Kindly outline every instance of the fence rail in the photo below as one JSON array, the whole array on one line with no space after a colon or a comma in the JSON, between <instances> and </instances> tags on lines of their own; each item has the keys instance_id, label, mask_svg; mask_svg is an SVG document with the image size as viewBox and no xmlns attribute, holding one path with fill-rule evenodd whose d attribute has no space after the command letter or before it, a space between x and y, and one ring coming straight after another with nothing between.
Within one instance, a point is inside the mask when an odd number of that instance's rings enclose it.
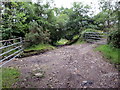
<instances>
[{"instance_id":1,"label":"fence rail","mask_svg":"<svg viewBox=\"0 0 120 90\"><path fill-rule=\"evenodd\" d=\"M20 55L23 51L23 42L21 37L18 38L6 40L1 40L0 43L0 67L1 67L15 58Z\"/></svg>"},{"instance_id":2,"label":"fence rail","mask_svg":"<svg viewBox=\"0 0 120 90\"><path fill-rule=\"evenodd\" d=\"M93 32L86 32L84 35L84 40L88 42L94 42L102 39L106 37L103 33Z\"/></svg>"}]
</instances>

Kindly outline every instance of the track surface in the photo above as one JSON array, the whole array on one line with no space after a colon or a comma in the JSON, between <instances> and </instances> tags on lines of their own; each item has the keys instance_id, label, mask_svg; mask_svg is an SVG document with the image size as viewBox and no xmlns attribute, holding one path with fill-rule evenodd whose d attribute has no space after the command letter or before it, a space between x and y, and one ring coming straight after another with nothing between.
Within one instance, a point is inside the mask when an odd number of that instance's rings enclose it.
<instances>
[{"instance_id":1,"label":"track surface","mask_svg":"<svg viewBox=\"0 0 120 90\"><path fill-rule=\"evenodd\" d=\"M101 53L98 52L94 50L94 47L97 45L95 44L83 44L79 45L74 45L62 47L55 50L50 51L43 54L29 57L20 59L16 59L9 63L4 66L14 67L18 68L21 72L21 77L20 81L13 85L13 89L14 87L33 88L117 88L118 86L118 72L107 60L102 57Z\"/></svg>"}]
</instances>

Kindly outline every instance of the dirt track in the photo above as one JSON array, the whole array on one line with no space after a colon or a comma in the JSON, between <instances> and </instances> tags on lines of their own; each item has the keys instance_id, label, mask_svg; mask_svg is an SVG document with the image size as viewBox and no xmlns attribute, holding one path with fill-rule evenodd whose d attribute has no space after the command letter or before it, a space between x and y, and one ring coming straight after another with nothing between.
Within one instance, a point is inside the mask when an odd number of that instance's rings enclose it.
<instances>
[{"instance_id":1,"label":"dirt track","mask_svg":"<svg viewBox=\"0 0 120 90\"><path fill-rule=\"evenodd\" d=\"M13 87L33 88L114 88L118 87L118 72L110 63L105 60L99 52L95 51L94 50L95 44L83 44L79 45L75 45L67 46L54 50L47 52L43 54L29 57L20 59L17 59L7 64L6 65L13 67L18 67L21 72L22 73L20 81L13 85Z\"/></svg>"}]
</instances>

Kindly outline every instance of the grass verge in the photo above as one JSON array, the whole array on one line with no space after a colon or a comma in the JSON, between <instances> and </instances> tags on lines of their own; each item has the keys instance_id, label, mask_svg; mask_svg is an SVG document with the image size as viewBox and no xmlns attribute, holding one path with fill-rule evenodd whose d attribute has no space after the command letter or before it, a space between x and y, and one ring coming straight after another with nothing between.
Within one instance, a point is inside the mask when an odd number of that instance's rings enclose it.
<instances>
[{"instance_id":1,"label":"grass verge","mask_svg":"<svg viewBox=\"0 0 120 90\"><path fill-rule=\"evenodd\" d=\"M119 55L118 54L120 53L120 49L114 48L110 47L112 46L106 45L101 45L97 47L96 50L97 50L103 53L103 54L106 58L110 60L111 63L116 64L120 64L120 60L118 58Z\"/></svg>"},{"instance_id":2,"label":"grass verge","mask_svg":"<svg viewBox=\"0 0 120 90\"><path fill-rule=\"evenodd\" d=\"M40 50L52 48L52 49L56 48L51 45L47 44L37 44L39 45L35 45L25 49L25 51L36 50Z\"/></svg>"},{"instance_id":3,"label":"grass verge","mask_svg":"<svg viewBox=\"0 0 120 90\"><path fill-rule=\"evenodd\" d=\"M14 68L2 68L0 73L2 76L0 80L2 80L2 88L11 88L13 84L19 80L20 72L19 73L18 69Z\"/></svg>"},{"instance_id":4,"label":"grass verge","mask_svg":"<svg viewBox=\"0 0 120 90\"><path fill-rule=\"evenodd\" d=\"M66 39L61 39L55 44L58 45L63 45L67 43L69 41Z\"/></svg>"},{"instance_id":5,"label":"grass verge","mask_svg":"<svg viewBox=\"0 0 120 90\"><path fill-rule=\"evenodd\" d=\"M84 44L85 42L86 41L79 40L74 44Z\"/></svg>"},{"instance_id":6,"label":"grass verge","mask_svg":"<svg viewBox=\"0 0 120 90\"><path fill-rule=\"evenodd\" d=\"M37 44L39 45L35 45L25 49L24 51L25 52L20 55L22 56L18 58L21 58L35 55L38 55L47 51L55 49L55 47L49 44Z\"/></svg>"}]
</instances>

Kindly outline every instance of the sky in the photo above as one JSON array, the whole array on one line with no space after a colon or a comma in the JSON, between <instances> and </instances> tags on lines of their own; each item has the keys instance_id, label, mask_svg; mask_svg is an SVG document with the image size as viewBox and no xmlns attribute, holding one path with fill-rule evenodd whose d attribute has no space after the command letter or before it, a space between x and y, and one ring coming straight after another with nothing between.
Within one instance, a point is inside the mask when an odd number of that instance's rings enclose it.
<instances>
[{"instance_id":1,"label":"sky","mask_svg":"<svg viewBox=\"0 0 120 90\"><path fill-rule=\"evenodd\" d=\"M100 12L99 9L98 1L100 0L53 0L57 8L58 7L59 8L63 6L65 8L70 8L71 7L73 2L81 2L86 5L87 4L91 6L93 11L94 11L94 14L96 14ZM40 0L32 0L33 2L38 1L42 1ZM42 0L45 1L52 1L50 0ZM92 5L91 3L92 1Z\"/></svg>"},{"instance_id":2,"label":"sky","mask_svg":"<svg viewBox=\"0 0 120 90\"><path fill-rule=\"evenodd\" d=\"M87 4L91 6L93 11L94 11L94 15L95 14L99 13L99 9L98 0L54 0L54 1L56 5L56 7L61 7L62 6L66 8L66 7L69 8L70 8L73 2L81 2L86 5ZM92 5L91 3L92 1Z\"/></svg>"},{"instance_id":3,"label":"sky","mask_svg":"<svg viewBox=\"0 0 120 90\"><path fill-rule=\"evenodd\" d=\"M74 2L81 2L85 4L90 4L91 2L95 4L93 5L96 5L98 1L99 0L54 0L54 1L57 6L58 7L65 6L63 7L68 7L68 8L72 6L70 5Z\"/></svg>"},{"instance_id":4,"label":"sky","mask_svg":"<svg viewBox=\"0 0 120 90\"><path fill-rule=\"evenodd\" d=\"M90 10L95 12L93 14L95 15L99 13L100 12L98 2L101 0L53 0L56 6L54 6L59 8L63 6L65 8L70 8L71 7L73 2L82 2L85 6L86 4L91 6L93 8ZM52 1L50 0L32 0L33 2L38 1ZM111 1L117 2L116 1L118 2L118 0L110 0ZM108 1L109 1L109 0L108 0Z\"/></svg>"}]
</instances>

